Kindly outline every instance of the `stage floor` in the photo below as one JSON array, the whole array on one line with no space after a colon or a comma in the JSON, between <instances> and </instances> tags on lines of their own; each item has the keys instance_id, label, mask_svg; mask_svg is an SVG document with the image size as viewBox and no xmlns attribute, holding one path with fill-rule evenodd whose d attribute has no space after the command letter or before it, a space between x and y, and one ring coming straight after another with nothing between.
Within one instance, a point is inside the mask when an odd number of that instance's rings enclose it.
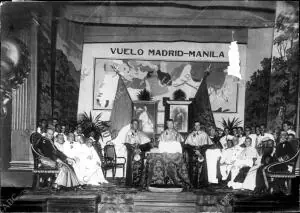
<instances>
[{"instance_id":1,"label":"stage floor","mask_svg":"<svg viewBox=\"0 0 300 213\"><path fill-rule=\"evenodd\" d=\"M121 180L116 181L122 184L116 185L107 185L102 187L98 186L87 186L82 190L75 191L63 190L57 192L46 189L34 190L28 188L14 193L14 195L2 200L2 212L81 212L85 213L92 212L97 213L120 212L183 212L187 213L192 212L221 212L272 211L292 211L297 212L299 209L299 204L292 202L290 198L270 197L255 196L249 191L232 190L218 185L211 185L202 189L199 189L186 192L166 193L160 192L150 192L146 190L124 187Z\"/></svg>"}]
</instances>

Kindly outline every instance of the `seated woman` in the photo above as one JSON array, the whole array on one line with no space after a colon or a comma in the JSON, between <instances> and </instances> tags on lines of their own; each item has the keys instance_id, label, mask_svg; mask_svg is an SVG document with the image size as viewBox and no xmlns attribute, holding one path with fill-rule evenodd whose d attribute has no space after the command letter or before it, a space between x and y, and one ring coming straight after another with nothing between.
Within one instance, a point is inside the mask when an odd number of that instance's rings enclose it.
<instances>
[{"instance_id":1,"label":"seated woman","mask_svg":"<svg viewBox=\"0 0 300 213\"><path fill-rule=\"evenodd\" d=\"M158 148L159 152L164 153L162 152L173 153L182 153L182 148L181 144L184 140L180 133L175 130L174 127L174 123L172 119L168 119L170 120L167 120L167 129L164 131L163 131L158 140L159 142Z\"/></svg>"},{"instance_id":2,"label":"seated woman","mask_svg":"<svg viewBox=\"0 0 300 213\"><path fill-rule=\"evenodd\" d=\"M47 157L56 162L57 162L59 168L59 172L57 177L55 181L54 187L58 189L61 187L76 187L80 186L80 183L76 175L72 166L71 165L75 162L70 158L69 158L56 147L53 142L54 130L49 128L48 128L46 133L46 137L42 137L42 139L35 145L35 149L39 150L40 153L46 157Z\"/></svg>"},{"instance_id":3,"label":"seated woman","mask_svg":"<svg viewBox=\"0 0 300 213\"><path fill-rule=\"evenodd\" d=\"M74 166L75 171L79 180L82 184L93 185L99 185L103 183L108 183L106 179L104 177L103 172L101 166L101 161L98 154L94 148L93 145L93 140L90 138L86 139L86 143L82 145L80 152L78 150L77 153L78 157L76 160L76 166Z\"/></svg>"}]
</instances>

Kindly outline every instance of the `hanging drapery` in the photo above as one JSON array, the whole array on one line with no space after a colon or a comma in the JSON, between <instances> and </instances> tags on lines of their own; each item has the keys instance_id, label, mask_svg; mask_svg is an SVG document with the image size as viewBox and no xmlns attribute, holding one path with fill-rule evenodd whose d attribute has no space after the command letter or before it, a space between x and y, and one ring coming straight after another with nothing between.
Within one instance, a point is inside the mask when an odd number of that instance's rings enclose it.
<instances>
[{"instance_id":1,"label":"hanging drapery","mask_svg":"<svg viewBox=\"0 0 300 213\"><path fill-rule=\"evenodd\" d=\"M116 93L112 110L110 119L111 123L111 130L116 130L118 133L120 129L131 122L132 116L132 101L130 97L126 87L121 77L119 77L118 82L117 90Z\"/></svg>"}]
</instances>

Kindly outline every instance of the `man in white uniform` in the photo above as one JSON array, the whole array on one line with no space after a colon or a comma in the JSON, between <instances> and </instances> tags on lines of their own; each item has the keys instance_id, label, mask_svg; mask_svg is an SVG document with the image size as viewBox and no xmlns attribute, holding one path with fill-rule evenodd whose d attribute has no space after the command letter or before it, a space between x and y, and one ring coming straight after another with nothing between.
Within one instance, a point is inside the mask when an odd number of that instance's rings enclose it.
<instances>
[{"instance_id":1,"label":"man in white uniform","mask_svg":"<svg viewBox=\"0 0 300 213\"><path fill-rule=\"evenodd\" d=\"M242 149L242 150L237 157L233 164L233 166L231 170L231 179L228 183L228 187L239 188L242 186L242 183L234 181L236 176L237 176L241 168L246 167L247 167L251 168L254 164L255 161L258 157L258 153L254 147L252 147L251 142L252 144L252 139L249 137L247 137L244 144L245 144L246 147Z\"/></svg>"},{"instance_id":2,"label":"man in white uniform","mask_svg":"<svg viewBox=\"0 0 300 213\"><path fill-rule=\"evenodd\" d=\"M237 157L241 151L242 149L239 145L239 139L236 137L234 137L232 141L233 145L233 146L228 148L222 151L220 162L220 171L222 176L222 180L227 180L229 174L233 166L233 163L236 161Z\"/></svg>"}]
</instances>

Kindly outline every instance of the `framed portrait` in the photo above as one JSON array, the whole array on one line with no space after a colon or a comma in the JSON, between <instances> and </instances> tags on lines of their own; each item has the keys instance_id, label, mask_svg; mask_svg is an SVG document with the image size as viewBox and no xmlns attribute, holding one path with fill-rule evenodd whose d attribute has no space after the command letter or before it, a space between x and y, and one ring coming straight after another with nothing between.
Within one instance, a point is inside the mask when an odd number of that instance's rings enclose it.
<instances>
[{"instance_id":1,"label":"framed portrait","mask_svg":"<svg viewBox=\"0 0 300 213\"><path fill-rule=\"evenodd\" d=\"M177 105L173 104L175 105L170 105L170 109L169 118L174 120L174 126L177 131L182 132L187 132L188 130L188 105Z\"/></svg>"},{"instance_id":2,"label":"framed portrait","mask_svg":"<svg viewBox=\"0 0 300 213\"><path fill-rule=\"evenodd\" d=\"M174 122L174 127L178 132L183 133L188 133L190 126L191 126L189 118L189 114L191 113L191 105L192 101L173 101L166 99L164 100L165 110L165 124L168 119L172 119Z\"/></svg>"},{"instance_id":3,"label":"framed portrait","mask_svg":"<svg viewBox=\"0 0 300 213\"><path fill-rule=\"evenodd\" d=\"M132 112L133 112L132 118L135 119L139 120L139 125L140 125L139 129L152 138L153 138L156 132L157 115L157 111L158 101L133 101L133 108Z\"/></svg>"}]
</instances>

